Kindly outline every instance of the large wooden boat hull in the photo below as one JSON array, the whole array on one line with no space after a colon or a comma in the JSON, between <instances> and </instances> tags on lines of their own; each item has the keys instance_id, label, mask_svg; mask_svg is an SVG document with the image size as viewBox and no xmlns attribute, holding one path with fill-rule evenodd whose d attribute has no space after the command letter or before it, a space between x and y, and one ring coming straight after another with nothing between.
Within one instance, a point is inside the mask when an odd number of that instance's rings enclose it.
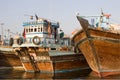
<instances>
[{"instance_id":1,"label":"large wooden boat hull","mask_svg":"<svg viewBox=\"0 0 120 80\"><path fill-rule=\"evenodd\" d=\"M89 69L89 67L83 55L84 54L79 53L81 54L77 54L73 52L69 51L55 51L57 50L53 51L55 50L51 51L45 51L47 50L43 48L39 48L39 47L37 48L22 48L19 50L17 50L18 56L19 56L24 69L27 72L38 72L53 73L61 72L72 71L82 69Z\"/></svg>"},{"instance_id":2,"label":"large wooden boat hull","mask_svg":"<svg viewBox=\"0 0 120 80\"><path fill-rule=\"evenodd\" d=\"M78 19L81 24L81 25L83 28L84 29L79 31L74 35L73 40L74 44L75 42L75 47L80 49L85 57L91 69L99 74L100 77L101 75L101 77L113 74L120 73L120 34L118 33L113 33L109 31L97 30L99 29L92 28L88 28L88 22L83 19Z\"/></svg>"},{"instance_id":3,"label":"large wooden boat hull","mask_svg":"<svg viewBox=\"0 0 120 80\"><path fill-rule=\"evenodd\" d=\"M51 59L53 63L53 68L55 73L63 72L74 71L80 70L83 69L89 69L89 67L83 55L84 54L71 54L67 55L63 55L55 56L51 56Z\"/></svg>"},{"instance_id":4,"label":"large wooden boat hull","mask_svg":"<svg viewBox=\"0 0 120 80\"><path fill-rule=\"evenodd\" d=\"M26 70L24 71L31 72L36 72L51 73L57 73L61 72L74 71L82 69L89 69L89 67L83 55L81 54L74 54L70 55L66 55L54 56L50 56L50 60L41 60L37 61L33 64L29 59L23 60L21 59L22 64L24 69Z\"/></svg>"},{"instance_id":5,"label":"large wooden boat hull","mask_svg":"<svg viewBox=\"0 0 120 80\"><path fill-rule=\"evenodd\" d=\"M17 52L19 54L15 54L15 52L13 51L0 51L0 69L13 69L17 68L15 69L25 70L27 72L35 72L52 73L58 73L70 71L74 71L84 69L89 69L89 67L83 55L84 54L77 54L66 51L62 51L62 53L55 51L51 51L53 52L48 53L45 51L39 52L38 50L38 52L34 53L34 51L29 49L29 54L26 54L28 53L25 53L25 49ZM31 58L30 54L32 54L33 56ZM33 57L34 55L34 57L34 60ZM36 54L36 53L38 54L37 55ZM36 55L35 57L34 54L35 55ZM61 54L58 54L59 53Z\"/></svg>"}]
</instances>

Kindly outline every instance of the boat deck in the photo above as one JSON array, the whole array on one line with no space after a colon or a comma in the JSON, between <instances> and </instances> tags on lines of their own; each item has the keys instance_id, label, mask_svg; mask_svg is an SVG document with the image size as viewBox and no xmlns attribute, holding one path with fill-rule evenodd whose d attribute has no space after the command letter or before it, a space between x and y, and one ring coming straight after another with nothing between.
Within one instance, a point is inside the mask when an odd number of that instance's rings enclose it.
<instances>
[{"instance_id":1,"label":"boat deck","mask_svg":"<svg viewBox=\"0 0 120 80\"><path fill-rule=\"evenodd\" d=\"M10 46L0 46L0 51L13 51L13 48Z\"/></svg>"},{"instance_id":2,"label":"boat deck","mask_svg":"<svg viewBox=\"0 0 120 80\"><path fill-rule=\"evenodd\" d=\"M52 56L61 56L66 55L70 55L77 54L71 51L58 51L54 50L56 51L49 51L49 55Z\"/></svg>"},{"instance_id":3,"label":"boat deck","mask_svg":"<svg viewBox=\"0 0 120 80\"><path fill-rule=\"evenodd\" d=\"M50 52L49 50L49 55L52 56L59 56L66 55L70 55L77 54L72 51L61 51L55 50L51 50ZM12 47L8 47L0 46L0 51L4 52L5 51L6 52L13 51L13 48Z\"/></svg>"}]
</instances>

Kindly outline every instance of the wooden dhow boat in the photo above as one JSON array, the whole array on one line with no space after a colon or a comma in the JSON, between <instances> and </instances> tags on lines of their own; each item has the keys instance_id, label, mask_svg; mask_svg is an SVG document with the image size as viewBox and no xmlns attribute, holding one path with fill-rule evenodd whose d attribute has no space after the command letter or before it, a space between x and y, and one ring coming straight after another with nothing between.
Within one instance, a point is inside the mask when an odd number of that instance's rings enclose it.
<instances>
[{"instance_id":1,"label":"wooden dhow boat","mask_svg":"<svg viewBox=\"0 0 120 80\"><path fill-rule=\"evenodd\" d=\"M85 16L80 17L82 16L77 15L77 18L80 23L82 27L82 29L75 33L75 34L72 39L73 43L74 43L75 49L79 49L81 50L89 65L91 69L101 77L104 77L109 75L118 74L120 73L120 28L115 29L114 27L110 25L109 20L110 15L109 14L105 14L102 12L103 13L99 16L93 16L92 15L91 23L90 25L89 20L86 19ZM96 24L95 21L96 18L97 19ZM93 19L93 17L95 17L95 19ZM90 17L91 17L91 16L87 16Z\"/></svg>"},{"instance_id":2,"label":"wooden dhow boat","mask_svg":"<svg viewBox=\"0 0 120 80\"><path fill-rule=\"evenodd\" d=\"M11 43L13 43L13 45L12 46L16 53L19 57L21 61L23 67L26 72L37 72L54 73L61 72L72 71L85 68L89 68L89 67L83 55L84 54L78 54L74 53L71 45L70 38L64 36L64 32L60 29L60 31L59 32L59 27L60 27L58 22L52 20L36 17L38 16L34 16L37 18L35 20L33 19L29 21L23 23L24 30L23 32L23 36L16 36ZM81 62L81 64L78 63Z\"/></svg>"}]
</instances>

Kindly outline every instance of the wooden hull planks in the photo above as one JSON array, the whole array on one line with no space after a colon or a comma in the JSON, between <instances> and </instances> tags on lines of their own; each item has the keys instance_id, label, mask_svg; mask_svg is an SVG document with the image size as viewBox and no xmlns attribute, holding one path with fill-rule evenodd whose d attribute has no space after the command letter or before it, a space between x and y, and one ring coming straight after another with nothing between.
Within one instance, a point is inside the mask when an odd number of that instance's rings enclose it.
<instances>
[{"instance_id":1,"label":"wooden hull planks","mask_svg":"<svg viewBox=\"0 0 120 80\"><path fill-rule=\"evenodd\" d=\"M78 17L80 19L78 19L81 24L82 22L81 26L82 25L83 29L79 31L73 36L72 41L74 42L74 46L77 48L79 48L82 52L88 63L91 69L99 74L101 77L113 74L119 73L120 71L120 61L119 63L120 57L120 34L118 33L114 33L106 30L102 30L95 28L94 28L85 27L89 25L83 25L84 24L88 24L87 21L86 22L83 18L82 20Z\"/></svg>"}]
</instances>

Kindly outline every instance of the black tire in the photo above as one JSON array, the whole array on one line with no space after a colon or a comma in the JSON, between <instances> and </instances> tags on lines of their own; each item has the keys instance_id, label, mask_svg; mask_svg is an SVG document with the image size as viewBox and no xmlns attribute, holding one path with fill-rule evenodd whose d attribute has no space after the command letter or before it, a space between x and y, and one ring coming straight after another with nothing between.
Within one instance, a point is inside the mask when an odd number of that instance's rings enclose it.
<instances>
[{"instance_id":1,"label":"black tire","mask_svg":"<svg viewBox=\"0 0 120 80\"><path fill-rule=\"evenodd\" d=\"M23 44L23 38L21 37L17 39L17 44L19 45Z\"/></svg>"},{"instance_id":2,"label":"black tire","mask_svg":"<svg viewBox=\"0 0 120 80\"><path fill-rule=\"evenodd\" d=\"M32 40L35 45L39 45L41 41L40 38L41 37L36 36L32 38L34 39ZM37 40L37 41L36 42L36 40Z\"/></svg>"}]
</instances>

